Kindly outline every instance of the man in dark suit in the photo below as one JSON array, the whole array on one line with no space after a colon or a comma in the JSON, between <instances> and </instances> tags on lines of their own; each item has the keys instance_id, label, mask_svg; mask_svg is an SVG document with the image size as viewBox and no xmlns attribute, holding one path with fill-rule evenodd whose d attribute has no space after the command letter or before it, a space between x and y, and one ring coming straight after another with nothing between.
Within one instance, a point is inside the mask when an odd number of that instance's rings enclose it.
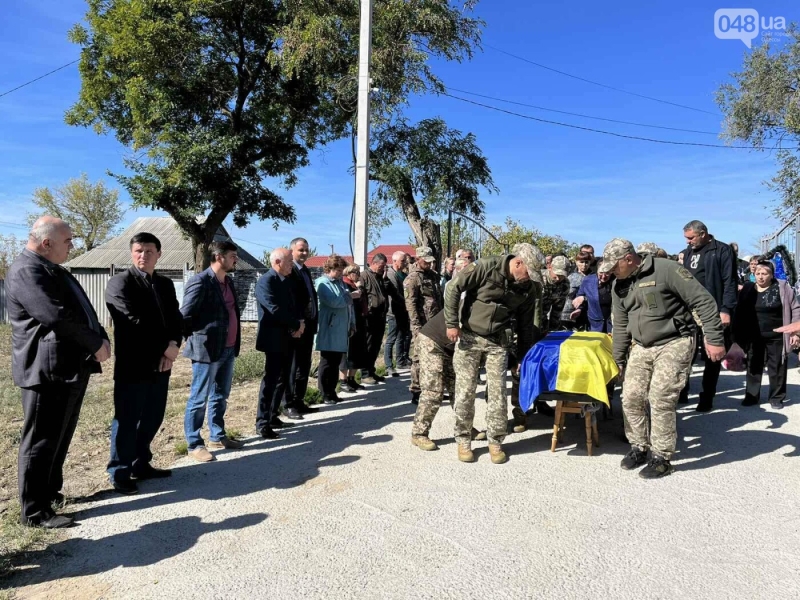
<instances>
[{"instance_id":1,"label":"man in dark suit","mask_svg":"<svg viewBox=\"0 0 800 600\"><path fill-rule=\"evenodd\" d=\"M184 426L189 455L200 463L214 461L214 456L209 452L200 434L207 408L209 417L209 449L240 449L243 444L226 436L224 418L231 387L235 357L239 354L241 343L240 311L232 277L228 274L235 269L238 258L236 245L229 241L217 241L210 245L211 266L201 273L195 275L187 282L181 309L187 341L183 354L192 360L193 377L185 415Z\"/></svg>"},{"instance_id":2,"label":"man in dark suit","mask_svg":"<svg viewBox=\"0 0 800 600\"><path fill-rule=\"evenodd\" d=\"M411 331L409 316L405 304L405 294L403 284L407 274L408 255L400 250L392 254L392 267L387 267L385 275L387 303L388 309L387 316L388 330L384 350L384 360L389 376L399 377L399 368L407 367L408 351L410 345ZM397 368L393 367L393 350Z\"/></svg>"},{"instance_id":3,"label":"man in dark suit","mask_svg":"<svg viewBox=\"0 0 800 600\"><path fill-rule=\"evenodd\" d=\"M318 411L304 403L312 360L314 338L318 328L318 300L311 274L305 264L309 254L308 242L303 238L294 238L290 244L293 261L293 268L288 277L290 282L296 305L303 311L304 331L300 337L292 337L290 341L291 356L291 369L285 393L285 405L284 416L291 419L302 419L304 414Z\"/></svg>"},{"instance_id":4,"label":"man in dark suit","mask_svg":"<svg viewBox=\"0 0 800 600\"><path fill-rule=\"evenodd\" d=\"M66 261L72 246L72 234L68 225L60 219L44 216L34 223L25 249L14 261L6 277L7 309L12 328L12 373L15 384L21 388L24 419L19 450L18 479L22 524L49 528L67 527L73 523L72 517L56 515L52 508L53 501L62 501L63 465L77 422L90 375L101 371L100 364L109 358L111 350L108 339L87 296L75 278L59 265Z\"/></svg>"},{"instance_id":5,"label":"man in dark suit","mask_svg":"<svg viewBox=\"0 0 800 600\"><path fill-rule=\"evenodd\" d=\"M274 439L279 437L273 428L280 428L286 424L277 417L289 381L292 361L291 350L293 338L298 340L304 333L303 311L295 301L292 286L288 277L293 270L292 254L287 248L278 248L270 254L271 269L259 278L256 287L256 296L258 304L259 322L256 343L256 349L265 353L265 373L260 387L256 426L257 431L264 439Z\"/></svg>"},{"instance_id":6,"label":"man in dark suit","mask_svg":"<svg viewBox=\"0 0 800 600\"><path fill-rule=\"evenodd\" d=\"M368 369L362 369L362 383L375 384L385 380L382 376L377 375L374 365L380 352L386 326L386 317L388 305L384 280L384 275L387 261L386 256L381 253L377 253L373 257L368 269L363 270L362 279L364 283L364 290L368 297L368 304L369 310L366 320L367 357Z\"/></svg>"},{"instance_id":7,"label":"man in dark suit","mask_svg":"<svg viewBox=\"0 0 800 600\"><path fill-rule=\"evenodd\" d=\"M151 466L152 455L150 445L162 423L165 413L172 363L177 358L182 340L182 315L180 311L173 282L168 278L155 273L156 264L161 255L161 242L152 234L143 232L136 235L129 241L133 266L123 273L113 276L106 286L106 303L113 321L115 342L114 395L115 415L112 423L110 460L107 467L111 483L117 491L127 494L136 493L137 487L131 476L139 480L170 476L172 471Z\"/></svg>"}]
</instances>

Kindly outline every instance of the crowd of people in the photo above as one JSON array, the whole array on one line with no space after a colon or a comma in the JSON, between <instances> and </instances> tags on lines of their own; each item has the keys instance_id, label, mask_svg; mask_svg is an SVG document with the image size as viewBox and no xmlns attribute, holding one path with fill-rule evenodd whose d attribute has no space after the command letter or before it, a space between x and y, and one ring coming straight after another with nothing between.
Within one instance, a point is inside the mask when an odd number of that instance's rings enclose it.
<instances>
[{"instance_id":1,"label":"crowd of people","mask_svg":"<svg viewBox=\"0 0 800 600\"><path fill-rule=\"evenodd\" d=\"M410 441L426 452L438 447L428 434L446 395L453 401L458 460L473 463L472 440L487 440L491 462L504 464L510 394L514 433L525 431L530 413L552 416L553 408L537 398L528 414L520 407L520 365L531 347L553 330L585 330L613 335L613 357L619 368L625 433L631 448L620 464L625 470L644 466L639 475L652 479L671 473L676 443L676 406L688 402L690 367L699 353L704 359L702 386L696 411L712 411L722 359L737 350L747 360L745 407L759 404L763 369L769 374L769 403L777 410L786 402L787 356L799 346L800 308L793 286L776 277L774 264L762 256L738 260L736 247L716 240L701 221L690 221L683 230L687 250L672 258L651 242L638 245L615 237L597 258L591 245L581 246L574 256L545 255L533 244L519 243L506 254L478 259L466 248L443 260L440 271L431 248L416 248L416 256L375 254L364 270L336 255L327 257L321 277L314 278L306 265L310 247L303 237L270 252L270 269L257 281L258 328L255 348L266 356L255 416L256 431L263 439L277 439L281 429L319 409L305 402L314 352L318 352L317 385L324 405L337 405L340 395L385 381L376 368L382 345L387 378L410 369L410 399L416 406ZM108 476L116 492L136 494L139 481L170 476L170 470L153 467L150 446L163 421L172 366L180 351L192 362L192 382L183 420L189 456L200 463L216 460L212 450L243 448L244 442L226 436L225 415L235 360L241 348L241 317L233 273L238 260L237 246L228 240L211 243L209 268L188 280L180 307L173 282L156 271L162 245L155 235L140 232L130 240L131 268L110 278L105 298L114 326L114 406ZM22 523L49 528L71 526L72 519L54 511L62 497L62 470L90 376L112 355L112 346L84 290L62 265L72 248L70 227L58 218L42 217L33 225L26 248L11 266L7 278L7 303L12 332L14 382L21 388L24 419L19 456L19 489ZM476 390L482 370L486 378L486 431L474 428ZM208 440L200 434L207 416Z\"/></svg>"}]
</instances>

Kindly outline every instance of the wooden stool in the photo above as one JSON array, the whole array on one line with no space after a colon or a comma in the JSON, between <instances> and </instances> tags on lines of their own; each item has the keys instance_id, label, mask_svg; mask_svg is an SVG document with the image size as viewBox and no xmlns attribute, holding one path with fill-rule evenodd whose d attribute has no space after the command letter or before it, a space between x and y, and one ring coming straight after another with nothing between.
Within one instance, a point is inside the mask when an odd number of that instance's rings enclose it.
<instances>
[{"instance_id":1,"label":"wooden stool","mask_svg":"<svg viewBox=\"0 0 800 600\"><path fill-rule=\"evenodd\" d=\"M562 438L563 431L565 427L566 414L581 414L583 407L588 402L582 402L558 400L556 405L554 427L551 448L551 452L555 452L557 444ZM593 444L599 448L599 436L594 412L585 411L585 424L586 440L588 455L592 457L593 451Z\"/></svg>"}]
</instances>

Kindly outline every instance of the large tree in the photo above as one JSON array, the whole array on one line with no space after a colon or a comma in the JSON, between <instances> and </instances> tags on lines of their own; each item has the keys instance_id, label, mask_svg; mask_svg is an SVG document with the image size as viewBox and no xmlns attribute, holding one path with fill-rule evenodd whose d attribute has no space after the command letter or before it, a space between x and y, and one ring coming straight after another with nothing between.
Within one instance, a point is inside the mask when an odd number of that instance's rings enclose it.
<instances>
[{"instance_id":1,"label":"large tree","mask_svg":"<svg viewBox=\"0 0 800 600\"><path fill-rule=\"evenodd\" d=\"M24 239L19 239L14 235L7 235L0 234L0 279L5 279L7 272L14 260L22 251L25 247L26 243Z\"/></svg>"},{"instance_id":2,"label":"large tree","mask_svg":"<svg viewBox=\"0 0 800 600\"><path fill-rule=\"evenodd\" d=\"M510 251L516 243L528 243L536 245L545 255L563 254L569 256L573 256L579 248L577 244L570 242L558 235L545 234L535 227L528 227L507 216L504 225L493 225L488 228L501 244L490 238L484 245L482 253L488 255L494 255L503 253L506 247Z\"/></svg>"},{"instance_id":3,"label":"large tree","mask_svg":"<svg viewBox=\"0 0 800 600\"><path fill-rule=\"evenodd\" d=\"M30 226L41 216L46 214L61 218L69 224L76 242L72 257L87 252L111 238L125 213L125 208L119 200L119 192L106 187L102 180L92 184L85 173L80 178L69 180L65 185L50 189L45 187L34 190L32 202L40 209L27 215Z\"/></svg>"},{"instance_id":4,"label":"large tree","mask_svg":"<svg viewBox=\"0 0 800 600\"><path fill-rule=\"evenodd\" d=\"M473 133L464 134L448 127L441 118L423 120L412 126L402 119L381 129L376 133L370 166L370 178L378 183L374 196L374 206L383 208L383 219L400 209L411 229L418 245L431 247L438 260L442 254L442 240L440 226L436 220L450 209L481 219L485 203L480 198L481 188L491 192L497 191L486 159L477 144Z\"/></svg>"},{"instance_id":5,"label":"large tree","mask_svg":"<svg viewBox=\"0 0 800 600\"><path fill-rule=\"evenodd\" d=\"M360 0L90 0L85 25L75 25L70 36L82 49L80 68L82 84L78 101L67 114L67 123L94 127L98 132L111 131L133 153L124 161L131 174L117 176L130 193L135 205L167 211L194 242L197 270L208 264L207 247L224 218L232 214L235 225L244 228L251 218L293 222L296 213L274 189L294 185L300 168L309 164L309 151L351 132L356 103ZM468 59L479 41L482 22L468 16L468 11L445 0L375 0L372 69L376 123L404 105L409 94L444 89L428 64L430 59Z\"/></svg>"},{"instance_id":6,"label":"large tree","mask_svg":"<svg viewBox=\"0 0 800 600\"><path fill-rule=\"evenodd\" d=\"M730 141L746 142L761 151L774 151L779 165L779 171L766 185L779 195L780 203L775 210L776 216L783 218L792 216L800 210L800 115L800 32L792 25L787 31L789 37L778 44L768 39L761 45L746 53L742 71L731 74L734 82L723 84L718 91L716 99L725 116L724 135Z\"/></svg>"}]
</instances>

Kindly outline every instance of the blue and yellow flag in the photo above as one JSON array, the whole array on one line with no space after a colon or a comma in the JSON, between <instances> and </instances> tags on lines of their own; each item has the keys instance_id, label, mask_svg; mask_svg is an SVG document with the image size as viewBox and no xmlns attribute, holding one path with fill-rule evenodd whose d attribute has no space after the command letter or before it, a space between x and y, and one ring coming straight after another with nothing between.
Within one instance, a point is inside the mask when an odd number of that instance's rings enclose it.
<instances>
[{"instance_id":1,"label":"blue and yellow flag","mask_svg":"<svg viewBox=\"0 0 800 600\"><path fill-rule=\"evenodd\" d=\"M606 334L593 332L565 332L553 332L532 347L523 360L521 368L520 397L521 408L527 412L541 393L556 391L587 395L608 405L606 386L620 372L612 356L612 338Z\"/></svg>"}]
</instances>

